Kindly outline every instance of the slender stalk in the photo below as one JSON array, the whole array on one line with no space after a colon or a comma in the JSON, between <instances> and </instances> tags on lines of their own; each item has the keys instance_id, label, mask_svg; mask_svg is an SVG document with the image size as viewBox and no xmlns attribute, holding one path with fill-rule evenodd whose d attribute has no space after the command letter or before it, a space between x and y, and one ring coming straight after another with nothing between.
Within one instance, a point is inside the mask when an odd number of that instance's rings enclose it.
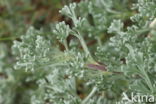
<instances>
[{"instance_id":1,"label":"slender stalk","mask_svg":"<svg viewBox=\"0 0 156 104\"><path fill-rule=\"evenodd\" d=\"M94 87L88 96L83 100L81 104L87 104L88 100L92 97L93 97L97 90L97 87Z\"/></svg>"},{"instance_id":2,"label":"slender stalk","mask_svg":"<svg viewBox=\"0 0 156 104\"><path fill-rule=\"evenodd\" d=\"M145 67L138 67L143 75L146 82L151 91L153 92L154 90L153 86L151 81L144 68Z\"/></svg>"},{"instance_id":3,"label":"slender stalk","mask_svg":"<svg viewBox=\"0 0 156 104\"><path fill-rule=\"evenodd\" d=\"M98 41L99 46L102 46L102 43L100 38L98 37L96 37L97 43Z\"/></svg>"},{"instance_id":4,"label":"slender stalk","mask_svg":"<svg viewBox=\"0 0 156 104\"><path fill-rule=\"evenodd\" d=\"M0 41L13 40L14 40L18 37L3 37L5 38L0 38Z\"/></svg>"},{"instance_id":5,"label":"slender stalk","mask_svg":"<svg viewBox=\"0 0 156 104\"><path fill-rule=\"evenodd\" d=\"M64 40L64 45L66 50L69 51L67 40Z\"/></svg>"},{"instance_id":6,"label":"slender stalk","mask_svg":"<svg viewBox=\"0 0 156 104\"><path fill-rule=\"evenodd\" d=\"M147 84L152 92L154 91L153 88L152 83L149 77L144 69L143 68L143 73L145 77L145 80Z\"/></svg>"},{"instance_id":7,"label":"slender stalk","mask_svg":"<svg viewBox=\"0 0 156 104\"><path fill-rule=\"evenodd\" d=\"M87 55L91 55L89 50L82 36L80 34L78 37L82 46L84 50Z\"/></svg>"},{"instance_id":8,"label":"slender stalk","mask_svg":"<svg viewBox=\"0 0 156 104\"><path fill-rule=\"evenodd\" d=\"M78 39L79 39L82 46L87 56L88 56L92 59L93 59L91 54L88 48L84 39L80 34L78 31L78 35L76 35Z\"/></svg>"}]
</instances>

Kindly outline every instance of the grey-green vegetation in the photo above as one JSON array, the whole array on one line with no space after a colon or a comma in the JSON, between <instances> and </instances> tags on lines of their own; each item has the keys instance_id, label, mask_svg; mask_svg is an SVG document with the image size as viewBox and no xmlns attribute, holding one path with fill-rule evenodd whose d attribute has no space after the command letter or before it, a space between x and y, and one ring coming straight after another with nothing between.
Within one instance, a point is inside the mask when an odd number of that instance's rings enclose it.
<instances>
[{"instance_id":1,"label":"grey-green vegetation","mask_svg":"<svg viewBox=\"0 0 156 104\"><path fill-rule=\"evenodd\" d=\"M0 104L118 104L134 104L133 102L123 101L123 94L130 96L132 92L137 94L138 93L142 95L152 95L156 98L156 18L156 0L83 0L78 3L70 3L69 5L65 5L60 11L61 15L65 16L65 20L57 23L52 23L50 29L40 28L42 29L36 29L32 26L30 26L26 33L22 35L17 35L21 37L13 40L13 44L11 50L4 42L0 42ZM149 102L135 102L135 104L149 104ZM63 45L64 49L59 48ZM67 21L71 21L70 25ZM93 41L93 44L88 44Z\"/></svg>"}]
</instances>

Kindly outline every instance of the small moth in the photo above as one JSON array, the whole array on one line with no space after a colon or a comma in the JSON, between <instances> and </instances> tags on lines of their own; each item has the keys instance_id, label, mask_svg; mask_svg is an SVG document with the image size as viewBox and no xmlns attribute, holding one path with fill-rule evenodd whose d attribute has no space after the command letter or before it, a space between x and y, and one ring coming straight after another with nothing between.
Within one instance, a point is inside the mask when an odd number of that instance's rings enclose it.
<instances>
[{"instance_id":1,"label":"small moth","mask_svg":"<svg viewBox=\"0 0 156 104\"><path fill-rule=\"evenodd\" d=\"M97 64L87 64L87 68L98 70L99 70L110 73L115 74L123 74L123 72L118 72L116 71L110 72L106 69L106 65L99 63L95 63Z\"/></svg>"},{"instance_id":2,"label":"small moth","mask_svg":"<svg viewBox=\"0 0 156 104\"><path fill-rule=\"evenodd\" d=\"M93 69L102 70L103 71L107 71L106 68L106 66L101 64L87 64L87 67Z\"/></svg>"}]
</instances>

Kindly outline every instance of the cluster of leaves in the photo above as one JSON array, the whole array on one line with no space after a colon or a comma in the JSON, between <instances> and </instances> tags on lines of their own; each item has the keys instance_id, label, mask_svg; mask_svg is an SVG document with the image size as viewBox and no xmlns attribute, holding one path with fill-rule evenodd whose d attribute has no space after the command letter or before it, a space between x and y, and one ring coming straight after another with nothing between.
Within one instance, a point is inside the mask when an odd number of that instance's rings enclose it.
<instances>
[{"instance_id":1,"label":"cluster of leaves","mask_svg":"<svg viewBox=\"0 0 156 104\"><path fill-rule=\"evenodd\" d=\"M137 2L134 0L87 0L77 3L72 3L63 7L59 12L65 17L64 21L52 25L50 33L43 29L37 30L31 26L25 35L22 35L20 39L15 40L12 49L13 56L8 53L9 49L2 43L0 47L1 51L0 58L0 82L3 84L0 87L0 104L14 104L12 103L21 104L114 104L122 101L123 93L129 96L132 92L147 95L152 95L156 96L156 89L155 91L156 83L155 79L156 67L155 63L156 59L155 50L156 42L156 18L156 1L152 0L138 0ZM7 66L8 62L13 64ZM19 95L21 99L18 98Z\"/></svg>"}]
</instances>

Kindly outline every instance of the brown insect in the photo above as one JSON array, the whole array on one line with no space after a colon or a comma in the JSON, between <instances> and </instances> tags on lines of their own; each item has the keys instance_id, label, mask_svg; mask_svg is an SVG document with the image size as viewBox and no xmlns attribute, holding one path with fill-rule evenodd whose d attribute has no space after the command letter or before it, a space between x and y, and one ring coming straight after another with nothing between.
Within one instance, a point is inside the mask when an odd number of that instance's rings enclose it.
<instances>
[{"instance_id":1,"label":"brown insect","mask_svg":"<svg viewBox=\"0 0 156 104\"><path fill-rule=\"evenodd\" d=\"M98 64L87 64L87 67L93 69L102 70L103 71L107 71L106 68L106 66L101 64L96 63Z\"/></svg>"},{"instance_id":2,"label":"brown insect","mask_svg":"<svg viewBox=\"0 0 156 104\"><path fill-rule=\"evenodd\" d=\"M98 62L99 63L93 64L89 64L85 65L88 66L86 67L92 69L99 70L107 72L109 71L106 69L106 65L103 64ZM123 74L123 72L120 72L114 71L109 73L116 74Z\"/></svg>"}]
</instances>

